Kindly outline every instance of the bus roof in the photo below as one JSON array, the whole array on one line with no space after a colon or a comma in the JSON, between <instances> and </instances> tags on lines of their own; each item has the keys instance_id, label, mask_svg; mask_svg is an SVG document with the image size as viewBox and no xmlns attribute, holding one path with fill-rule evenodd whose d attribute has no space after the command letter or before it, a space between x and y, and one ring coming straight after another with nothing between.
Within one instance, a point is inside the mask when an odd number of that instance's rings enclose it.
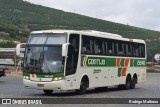
<instances>
[{"instance_id":1,"label":"bus roof","mask_svg":"<svg viewBox=\"0 0 160 107\"><path fill-rule=\"evenodd\" d=\"M145 43L145 41L141 39L137 39L123 38L121 35L109 33L99 31L91 30L41 30L39 31L32 31L31 34L44 33L60 33L75 34L79 34L83 35L92 36L106 38L112 39L125 41L136 42L141 43Z\"/></svg>"}]
</instances>

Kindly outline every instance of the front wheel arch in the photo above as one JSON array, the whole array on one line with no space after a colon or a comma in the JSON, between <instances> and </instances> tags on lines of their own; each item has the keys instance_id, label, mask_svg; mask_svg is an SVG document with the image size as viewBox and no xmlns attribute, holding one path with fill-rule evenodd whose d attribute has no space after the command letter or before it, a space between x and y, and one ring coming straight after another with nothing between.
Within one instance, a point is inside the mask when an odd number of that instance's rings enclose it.
<instances>
[{"instance_id":1,"label":"front wheel arch","mask_svg":"<svg viewBox=\"0 0 160 107\"><path fill-rule=\"evenodd\" d=\"M78 92L80 94L85 94L87 90L88 87L89 89L89 79L87 75L84 75L81 80L79 89L75 91Z\"/></svg>"}]
</instances>

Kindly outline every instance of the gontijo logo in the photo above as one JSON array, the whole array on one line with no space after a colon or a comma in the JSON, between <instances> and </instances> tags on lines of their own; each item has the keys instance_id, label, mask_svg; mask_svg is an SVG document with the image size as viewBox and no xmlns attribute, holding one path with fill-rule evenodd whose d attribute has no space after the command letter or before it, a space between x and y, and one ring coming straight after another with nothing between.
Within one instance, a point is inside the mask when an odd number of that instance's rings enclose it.
<instances>
[{"instance_id":1,"label":"gontijo logo","mask_svg":"<svg viewBox=\"0 0 160 107\"><path fill-rule=\"evenodd\" d=\"M106 61L105 58L89 57L89 59L87 56L83 58L83 65L84 67L91 66L105 66L106 65Z\"/></svg>"},{"instance_id":2,"label":"gontijo logo","mask_svg":"<svg viewBox=\"0 0 160 107\"><path fill-rule=\"evenodd\" d=\"M86 57L88 56L84 57L83 62L83 66L86 67L87 67L87 62L86 64L88 57Z\"/></svg>"},{"instance_id":3,"label":"gontijo logo","mask_svg":"<svg viewBox=\"0 0 160 107\"><path fill-rule=\"evenodd\" d=\"M105 59L88 59L88 65L105 65Z\"/></svg>"}]
</instances>

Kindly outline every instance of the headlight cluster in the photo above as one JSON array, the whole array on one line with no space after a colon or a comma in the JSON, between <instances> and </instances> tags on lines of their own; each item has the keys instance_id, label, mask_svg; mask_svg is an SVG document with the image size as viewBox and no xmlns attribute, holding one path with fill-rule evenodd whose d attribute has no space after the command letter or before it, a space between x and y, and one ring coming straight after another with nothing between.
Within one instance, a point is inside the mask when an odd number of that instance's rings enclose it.
<instances>
[{"instance_id":1,"label":"headlight cluster","mask_svg":"<svg viewBox=\"0 0 160 107\"><path fill-rule=\"evenodd\" d=\"M23 76L23 80L24 79L30 80L30 77L28 76Z\"/></svg>"},{"instance_id":2,"label":"headlight cluster","mask_svg":"<svg viewBox=\"0 0 160 107\"><path fill-rule=\"evenodd\" d=\"M53 81L56 81L64 79L64 77L57 77L53 78Z\"/></svg>"}]
</instances>

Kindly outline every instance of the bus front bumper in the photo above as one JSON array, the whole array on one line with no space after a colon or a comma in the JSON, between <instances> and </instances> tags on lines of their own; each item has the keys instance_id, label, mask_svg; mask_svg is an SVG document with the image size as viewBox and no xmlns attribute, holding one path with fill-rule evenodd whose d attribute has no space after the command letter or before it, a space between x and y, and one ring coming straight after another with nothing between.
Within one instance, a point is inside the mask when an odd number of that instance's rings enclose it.
<instances>
[{"instance_id":1,"label":"bus front bumper","mask_svg":"<svg viewBox=\"0 0 160 107\"><path fill-rule=\"evenodd\" d=\"M26 89L27 88L33 88L37 89L50 90L65 90L65 85L63 84L65 84L64 80L55 81L45 82L41 82L33 81L25 79L23 79L23 83Z\"/></svg>"}]
</instances>

